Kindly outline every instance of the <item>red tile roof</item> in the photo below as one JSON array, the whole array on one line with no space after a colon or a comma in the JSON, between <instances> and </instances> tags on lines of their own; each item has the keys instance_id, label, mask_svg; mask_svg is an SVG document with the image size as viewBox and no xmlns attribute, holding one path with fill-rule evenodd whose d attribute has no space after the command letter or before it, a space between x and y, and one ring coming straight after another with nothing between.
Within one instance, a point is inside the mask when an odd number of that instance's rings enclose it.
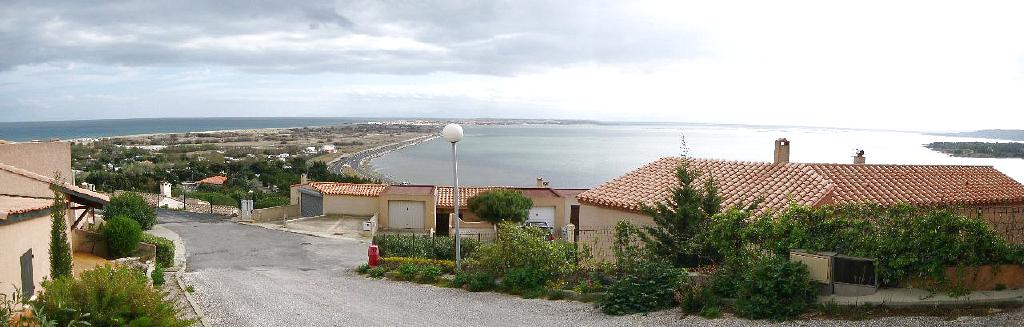
<instances>
[{"instance_id":1,"label":"red tile roof","mask_svg":"<svg viewBox=\"0 0 1024 327\"><path fill-rule=\"evenodd\" d=\"M1024 186L990 166L857 165L849 164L812 164L796 163L778 164L700 159L690 159L691 167L703 173L701 181L710 176L717 183L724 207L745 203L750 203L759 198L764 200L759 207L762 211L784 209L790 202L811 206L828 204L865 203L893 204L904 203L919 205L967 205L1024 203ZM671 188L679 183L674 170L683 162L681 157L668 157L656 161L583 193L576 198L582 203L637 212L641 203L650 205L668 200Z\"/></svg>"},{"instance_id":2,"label":"red tile roof","mask_svg":"<svg viewBox=\"0 0 1024 327\"><path fill-rule=\"evenodd\" d=\"M329 182L313 182L309 184L309 186L324 195L342 195L365 196L369 196L373 197L378 196L389 186L381 184L359 184L351 183Z\"/></svg>"},{"instance_id":3,"label":"red tile roof","mask_svg":"<svg viewBox=\"0 0 1024 327\"><path fill-rule=\"evenodd\" d=\"M67 182L63 181L59 183L51 177L44 176L37 173L33 172L9 165L0 163L0 170L6 171L15 174L41 182L57 186L65 192L82 195L82 196L94 199L89 201L98 201L104 204L109 202L109 197L101 193L79 187Z\"/></svg>"},{"instance_id":4,"label":"red tile roof","mask_svg":"<svg viewBox=\"0 0 1024 327\"><path fill-rule=\"evenodd\" d=\"M429 195L433 194L434 190L434 186L430 185L392 185L387 187L385 191L381 194L396 195Z\"/></svg>"},{"instance_id":5,"label":"red tile roof","mask_svg":"<svg viewBox=\"0 0 1024 327\"><path fill-rule=\"evenodd\" d=\"M453 192L454 188L451 186L436 186L437 202L437 208L442 209L451 209L454 207L453 200ZM484 192L495 189L499 189L503 187L460 187L459 190L460 207L466 207L470 198Z\"/></svg>"},{"instance_id":6,"label":"red tile roof","mask_svg":"<svg viewBox=\"0 0 1024 327\"><path fill-rule=\"evenodd\" d=\"M198 184L219 185L223 185L228 179L228 177L223 175L219 175L215 176L211 176L198 181L197 182Z\"/></svg>"},{"instance_id":7,"label":"red tile roof","mask_svg":"<svg viewBox=\"0 0 1024 327\"><path fill-rule=\"evenodd\" d=\"M0 195L0 221L6 220L8 217L21 214L49 209L53 202L51 199L44 199L23 197Z\"/></svg>"}]
</instances>

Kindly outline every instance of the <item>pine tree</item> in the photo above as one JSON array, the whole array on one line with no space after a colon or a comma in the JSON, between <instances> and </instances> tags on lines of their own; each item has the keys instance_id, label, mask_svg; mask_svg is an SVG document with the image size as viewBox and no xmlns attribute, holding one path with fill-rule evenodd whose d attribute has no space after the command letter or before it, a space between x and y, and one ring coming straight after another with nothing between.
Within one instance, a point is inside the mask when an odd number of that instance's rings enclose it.
<instances>
[{"instance_id":1,"label":"pine tree","mask_svg":"<svg viewBox=\"0 0 1024 327\"><path fill-rule=\"evenodd\" d=\"M645 242L658 254L668 259L678 267L692 267L710 262L713 254L708 254L699 238L709 219L721 210L721 199L718 195L716 186L712 178L707 178L701 187L695 185L699 176L698 172L690 168L688 161L684 155L684 161L676 170L678 185L672 188L670 197L666 202L641 206L641 211L652 218L656 224L645 227Z\"/></svg>"},{"instance_id":2,"label":"pine tree","mask_svg":"<svg viewBox=\"0 0 1024 327\"><path fill-rule=\"evenodd\" d=\"M54 198L54 202L50 209L51 217L51 232L49 253L50 257L50 278L55 279L64 276L71 276L72 272L72 257L71 248L68 240L67 233L66 208L67 208L66 197L55 185L53 188ZM56 183L60 183L59 176Z\"/></svg>"}]
</instances>

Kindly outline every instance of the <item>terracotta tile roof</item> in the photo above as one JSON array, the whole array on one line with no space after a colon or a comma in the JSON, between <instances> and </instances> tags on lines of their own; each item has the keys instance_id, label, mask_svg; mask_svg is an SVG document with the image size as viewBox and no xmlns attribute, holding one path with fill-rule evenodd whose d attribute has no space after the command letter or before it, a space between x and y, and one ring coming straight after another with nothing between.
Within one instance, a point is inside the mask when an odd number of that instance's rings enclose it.
<instances>
[{"instance_id":1,"label":"terracotta tile roof","mask_svg":"<svg viewBox=\"0 0 1024 327\"><path fill-rule=\"evenodd\" d=\"M453 186L437 186L435 191L437 195L437 208L444 209L451 209L454 207L453 200ZM470 198L481 193L491 190L505 188L503 187L460 187L460 192L459 196L460 207L466 207Z\"/></svg>"},{"instance_id":2,"label":"terracotta tile roof","mask_svg":"<svg viewBox=\"0 0 1024 327\"><path fill-rule=\"evenodd\" d=\"M54 200L46 199L1 195L0 196L0 221L6 220L8 217L21 214L49 209Z\"/></svg>"},{"instance_id":3,"label":"terracotta tile roof","mask_svg":"<svg viewBox=\"0 0 1024 327\"><path fill-rule=\"evenodd\" d=\"M198 181L197 182L198 184L221 185L222 185L227 181L228 177L223 175L219 175L215 176L211 176Z\"/></svg>"},{"instance_id":4,"label":"terracotta tile roof","mask_svg":"<svg viewBox=\"0 0 1024 327\"><path fill-rule=\"evenodd\" d=\"M398 195L429 195L433 194L434 190L434 186L430 185L392 185L387 187L385 191L381 194Z\"/></svg>"},{"instance_id":5,"label":"terracotta tile roof","mask_svg":"<svg viewBox=\"0 0 1024 327\"><path fill-rule=\"evenodd\" d=\"M761 211L783 209L790 203L812 206L834 203L861 203L937 205L995 204L1024 203L1024 186L991 167L981 166L862 165L844 164L813 164L795 163L779 164L701 159L690 159L690 166L704 173L699 183L709 176L717 183L724 207L751 202L759 198L764 199L759 207ZM649 205L667 200L670 195L670 188L678 183L674 171L683 160L678 157L663 158L580 194L577 198L582 203L637 212L641 203Z\"/></svg>"},{"instance_id":6,"label":"terracotta tile roof","mask_svg":"<svg viewBox=\"0 0 1024 327\"><path fill-rule=\"evenodd\" d=\"M329 182L313 182L308 185L314 189L325 195L342 195L365 196L378 196L389 186L381 184L359 184L351 183Z\"/></svg>"},{"instance_id":7,"label":"terracotta tile roof","mask_svg":"<svg viewBox=\"0 0 1024 327\"><path fill-rule=\"evenodd\" d=\"M882 165L811 164L812 168L830 181L835 187L831 195L833 203L853 203L870 202L882 204L893 204L906 203L920 205L978 205L1024 203L1024 186L990 166Z\"/></svg>"},{"instance_id":8,"label":"terracotta tile roof","mask_svg":"<svg viewBox=\"0 0 1024 327\"><path fill-rule=\"evenodd\" d=\"M5 171L52 185L56 185L66 193L70 193L87 197L104 204L109 203L109 197L104 194L79 187L67 182L60 182L59 184L51 177L44 176L33 172L16 167L0 163L0 170Z\"/></svg>"}]
</instances>

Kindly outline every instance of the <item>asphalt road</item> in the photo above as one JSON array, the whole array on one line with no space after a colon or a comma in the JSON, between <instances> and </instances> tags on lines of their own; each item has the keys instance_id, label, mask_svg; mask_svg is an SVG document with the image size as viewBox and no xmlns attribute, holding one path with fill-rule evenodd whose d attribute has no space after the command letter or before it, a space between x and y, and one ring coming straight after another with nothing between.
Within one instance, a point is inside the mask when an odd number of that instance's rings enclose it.
<instances>
[{"instance_id":1,"label":"asphalt road","mask_svg":"<svg viewBox=\"0 0 1024 327\"><path fill-rule=\"evenodd\" d=\"M588 304L569 301L529 300L495 293L472 293L454 289L383 280L368 279L354 273L352 269L365 261L367 245L357 241L321 238L233 223L210 215L168 211L160 211L159 222L182 237L188 253L184 284L195 287L194 295L209 325L214 326L598 326L697 325L738 326L771 324L732 318L708 320L697 317L682 317L674 310L650 314L619 317L605 316ZM1019 312L949 321L930 317L899 317L857 322L801 321L799 325L833 326L838 325L874 326L883 325L918 326L951 325L1020 325L1023 315Z\"/></svg>"}]
</instances>

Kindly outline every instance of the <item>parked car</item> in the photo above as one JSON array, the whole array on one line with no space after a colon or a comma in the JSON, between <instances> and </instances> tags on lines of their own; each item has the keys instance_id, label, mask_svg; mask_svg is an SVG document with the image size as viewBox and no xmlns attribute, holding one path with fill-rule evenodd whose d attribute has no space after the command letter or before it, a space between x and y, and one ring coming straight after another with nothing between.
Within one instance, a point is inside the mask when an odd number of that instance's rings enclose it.
<instances>
[{"instance_id":1,"label":"parked car","mask_svg":"<svg viewBox=\"0 0 1024 327\"><path fill-rule=\"evenodd\" d=\"M547 240L555 240L554 227L547 222L544 221L528 220L524 222L524 226L529 226L539 228L545 230L547 233Z\"/></svg>"}]
</instances>

